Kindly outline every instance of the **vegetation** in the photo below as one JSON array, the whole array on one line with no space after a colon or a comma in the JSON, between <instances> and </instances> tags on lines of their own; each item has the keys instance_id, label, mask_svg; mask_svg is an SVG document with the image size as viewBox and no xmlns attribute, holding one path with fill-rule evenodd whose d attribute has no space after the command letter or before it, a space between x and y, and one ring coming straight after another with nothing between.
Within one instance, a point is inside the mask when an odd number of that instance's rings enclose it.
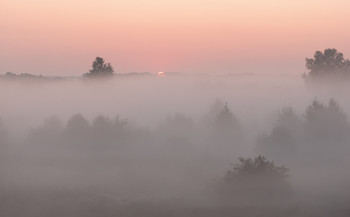
<instances>
[{"instance_id":1,"label":"vegetation","mask_svg":"<svg viewBox=\"0 0 350 217\"><path fill-rule=\"evenodd\" d=\"M288 173L288 169L284 166L276 166L273 162L268 160L264 157L260 155L254 159L250 158L239 158L239 163L235 165L232 165L232 169L228 170L223 178L223 181L219 189L219 194L223 201L225 203L229 205L233 204L238 205L238 204L246 206L246 205L259 204L259 205L274 204L282 202L289 198L291 191L289 184L287 181Z\"/></svg>"},{"instance_id":2,"label":"vegetation","mask_svg":"<svg viewBox=\"0 0 350 217\"><path fill-rule=\"evenodd\" d=\"M233 165L232 169L227 171L224 177L224 182L231 184L237 184L237 182L247 183L253 181L259 182L263 180L262 179L274 182L279 181L284 181L289 176L287 175L288 169L284 166L275 166L274 162L268 160L264 157L260 155L254 159L248 158L239 158L239 164Z\"/></svg>"},{"instance_id":3,"label":"vegetation","mask_svg":"<svg viewBox=\"0 0 350 217\"><path fill-rule=\"evenodd\" d=\"M308 71L304 76L307 81L311 80L316 81L314 80L333 79L340 80L349 77L350 73L350 60L344 58L343 53L339 52L334 48L332 49L325 49L324 52L316 51L313 58L306 58L306 67Z\"/></svg>"},{"instance_id":4,"label":"vegetation","mask_svg":"<svg viewBox=\"0 0 350 217\"><path fill-rule=\"evenodd\" d=\"M315 174L308 172L322 164L322 172L342 175L343 171L336 172L332 166L333 161L338 164L348 158L348 142L340 152L339 136L329 137L325 132L318 134L311 133L320 131L319 127L331 128L338 132L347 127L347 117L334 99L324 103L314 99L300 116L291 108L282 109L277 115L276 123L264 141L266 150L285 149L292 146L298 151L272 152L252 158L239 158L238 162L230 167L221 178L217 176L230 158L243 154L236 145L237 137L224 137L226 134L213 134L216 124L221 123L228 128L238 121L224 102L214 114L211 127L203 127L190 117L180 114L169 116L158 128L145 130L137 128L126 120L101 115L91 119L78 114L63 122L56 118L48 118L42 127L33 130L23 141L19 140L14 149L6 149L8 145L4 144L0 154L1 165L21 180L34 186L53 182L61 179L63 184L72 180L73 192L44 192L37 196L31 191L27 196L19 190L18 195L12 195L11 189L2 199L8 204L3 206L7 212L23 212L12 207L22 207L30 214L36 207L40 213L46 205L62 211L61 215L68 215L75 212L82 216L110 214L120 216L124 213L129 216L185 216L234 216L301 216L294 212L306 212L298 208L294 210L294 201L304 203L304 198L299 199L298 185L289 185L289 168L274 163L271 159L284 164L293 169L293 181L305 173L310 174L307 178L313 183ZM168 204L150 204L146 199L135 205L132 201L121 204L117 192L126 187L133 194L148 197L162 197L167 198L168 194L175 197L185 195L182 208L176 199ZM30 174L23 176L21 170L17 172L13 168L30 168L34 182L20 177L32 178ZM332 140L327 143L335 152L320 148L325 135ZM220 179L214 188L208 184L216 177ZM108 187L96 190L84 187L91 185ZM47 208L51 213L59 213L58 211ZM228 155L218 154L218 149ZM294 158L286 163L285 158ZM192 205L192 196L197 204ZM91 215L91 209L98 210ZM40 174L44 182L37 178ZM332 179L321 180L327 183ZM222 146L228 142L231 146ZM247 131L252 128L243 128ZM191 209L196 210L194 215ZM0 140L2 135L0 127Z\"/></svg>"},{"instance_id":5,"label":"vegetation","mask_svg":"<svg viewBox=\"0 0 350 217\"><path fill-rule=\"evenodd\" d=\"M215 122L216 126L222 129L231 128L235 128L239 125L238 120L231 111L226 102L222 110L216 115L216 118Z\"/></svg>"},{"instance_id":6,"label":"vegetation","mask_svg":"<svg viewBox=\"0 0 350 217\"><path fill-rule=\"evenodd\" d=\"M100 57L96 57L96 58L92 65L92 69L88 71L90 72L83 75L84 77L93 78L101 78L112 77L114 72L114 70L110 63L106 63L104 59Z\"/></svg>"}]
</instances>

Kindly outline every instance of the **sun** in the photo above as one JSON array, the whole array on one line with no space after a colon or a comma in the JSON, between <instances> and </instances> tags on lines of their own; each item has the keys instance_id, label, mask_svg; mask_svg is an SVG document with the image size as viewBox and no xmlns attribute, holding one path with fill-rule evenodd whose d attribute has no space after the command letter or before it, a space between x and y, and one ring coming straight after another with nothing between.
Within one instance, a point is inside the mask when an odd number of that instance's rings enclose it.
<instances>
[{"instance_id":1,"label":"sun","mask_svg":"<svg viewBox=\"0 0 350 217\"><path fill-rule=\"evenodd\" d=\"M166 73L164 72L158 72L157 75L157 77L165 77Z\"/></svg>"}]
</instances>

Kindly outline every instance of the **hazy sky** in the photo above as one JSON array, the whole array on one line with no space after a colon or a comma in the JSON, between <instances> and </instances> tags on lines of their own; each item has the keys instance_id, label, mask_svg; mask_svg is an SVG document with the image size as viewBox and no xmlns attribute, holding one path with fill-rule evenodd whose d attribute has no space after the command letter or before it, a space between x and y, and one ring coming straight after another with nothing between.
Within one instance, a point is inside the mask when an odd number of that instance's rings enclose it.
<instances>
[{"instance_id":1,"label":"hazy sky","mask_svg":"<svg viewBox=\"0 0 350 217\"><path fill-rule=\"evenodd\" d=\"M195 0L178 0L174 1L158 0L49 0L0 0L0 74L10 71L17 73L29 73L49 75L79 75L88 71L94 58L100 55L113 65L118 73L147 71L152 72L164 71L225 73L232 72L288 72L303 73L304 69L304 58L312 56L315 50L322 50L329 47L338 49L350 58L350 28L348 28L350 1L346 0Z\"/></svg>"}]
</instances>

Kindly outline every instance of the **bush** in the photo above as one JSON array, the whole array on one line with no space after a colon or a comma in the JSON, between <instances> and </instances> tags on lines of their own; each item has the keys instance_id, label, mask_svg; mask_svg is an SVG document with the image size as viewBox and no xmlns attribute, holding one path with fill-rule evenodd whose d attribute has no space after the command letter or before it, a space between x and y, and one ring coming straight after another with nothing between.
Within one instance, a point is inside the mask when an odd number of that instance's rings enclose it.
<instances>
[{"instance_id":1,"label":"bush","mask_svg":"<svg viewBox=\"0 0 350 217\"><path fill-rule=\"evenodd\" d=\"M284 166L275 166L274 162L267 160L264 156L259 156L254 159L248 158L239 158L239 163L235 165L234 164L232 169L227 171L224 177L225 182L230 183L236 183L242 181L246 182L247 181L253 181L257 180L261 181L261 179L266 179L270 181L283 181L289 176L287 175L288 169Z\"/></svg>"},{"instance_id":2,"label":"bush","mask_svg":"<svg viewBox=\"0 0 350 217\"><path fill-rule=\"evenodd\" d=\"M271 161L262 156L259 156L254 159L248 158L239 158L239 163L235 165L232 165L232 168L226 172L220 189L220 193L227 202L238 204L238 203L249 204L257 202L258 204L269 203L282 202L290 196L290 187L287 181L288 173L289 169L284 166L277 166Z\"/></svg>"}]
</instances>

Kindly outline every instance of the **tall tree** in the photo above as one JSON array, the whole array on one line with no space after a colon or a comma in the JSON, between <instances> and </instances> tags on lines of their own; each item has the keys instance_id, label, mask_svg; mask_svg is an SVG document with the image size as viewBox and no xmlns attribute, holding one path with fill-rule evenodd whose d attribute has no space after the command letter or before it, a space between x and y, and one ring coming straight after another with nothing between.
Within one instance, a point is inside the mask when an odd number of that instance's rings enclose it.
<instances>
[{"instance_id":1,"label":"tall tree","mask_svg":"<svg viewBox=\"0 0 350 217\"><path fill-rule=\"evenodd\" d=\"M84 76L85 77L93 78L98 77L109 77L113 76L114 69L113 68L110 63L106 63L103 58L99 57L96 57L96 58L92 65L92 69L88 71L90 72L89 73L85 73Z\"/></svg>"},{"instance_id":2,"label":"tall tree","mask_svg":"<svg viewBox=\"0 0 350 217\"><path fill-rule=\"evenodd\" d=\"M343 53L339 52L335 48L331 49L325 49L324 52L316 51L313 58L306 58L306 63L305 65L308 71L303 78L307 79L312 80L323 78L329 78L331 77L341 79L346 76L350 75L350 61L344 58Z\"/></svg>"}]
</instances>

